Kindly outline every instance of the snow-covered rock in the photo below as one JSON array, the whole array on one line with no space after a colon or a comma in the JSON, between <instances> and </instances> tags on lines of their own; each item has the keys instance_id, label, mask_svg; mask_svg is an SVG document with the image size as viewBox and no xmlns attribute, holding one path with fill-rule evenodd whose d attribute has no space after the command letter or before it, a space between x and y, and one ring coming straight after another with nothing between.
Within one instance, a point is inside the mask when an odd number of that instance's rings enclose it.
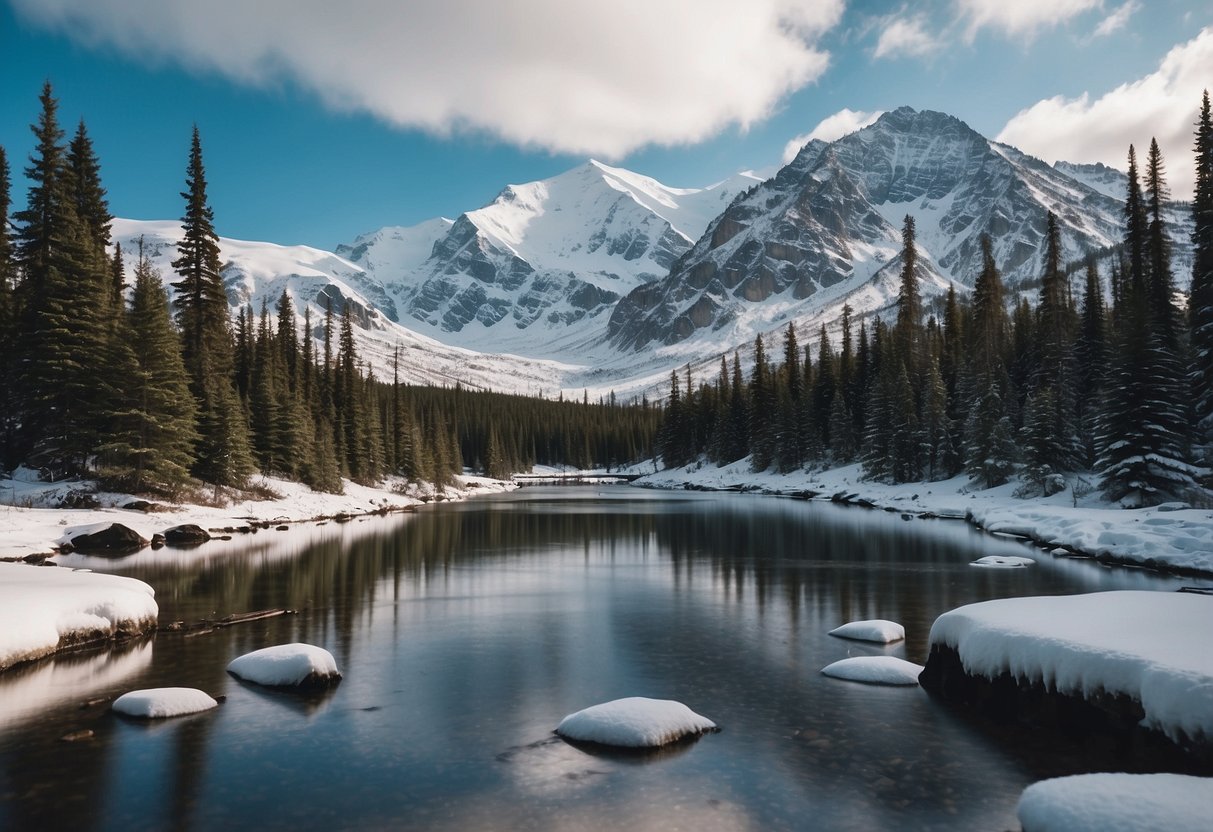
<instances>
[{"instance_id":1,"label":"snow-covered rock","mask_svg":"<svg viewBox=\"0 0 1213 832\"><path fill-rule=\"evenodd\" d=\"M712 344L719 353L795 322L803 333L836 321L845 302L861 317L886 312L897 297L902 225L907 214L915 219L921 290L926 298L945 292L950 284L970 288L981 268L981 234L990 233L996 262L1010 288L1040 277L1047 212L1054 211L1061 225L1064 260L1071 261L1121 241L1123 193L1099 171L1048 165L1009 146L989 140L952 115L903 107L885 113L873 124L828 144L814 139L778 174L736 200L717 218L664 279L637 288L619 302L609 321L609 337L619 349L638 351L694 341L702 353ZM1184 236L1190 212L1175 204L1168 215L1175 223L1176 276L1183 274L1191 252Z\"/></svg>"},{"instance_id":2,"label":"snow-covered rock","mask_svg":"<svg viewBox=\"0 0 1213 832\"><path fill-rule=\"evenodd\" d=\"M920 665L892 656L851 657L837 661L821 669L824 675L844 680L883 685L918 685L918 675L925 669Z\"/></svg>"},{"instance_id":3,"label":"snow-covered rock","mask_svg":"<svg viewBox=\"0 0 1213 832\"><path fill-rule=\"evenodd\" d=\"M335 683L341 679L335 660L330 652L320 647L302 643L291 643L263 648L241 656L231 661L226 670L244 680L267 686L282 687L324 687Z\"/></svg>"},{"instance_id":4,"label":"snow-covered rock","mask_svg":"<svg viewBox=\"0 0 1213 832\"><path fill-rule=\"evenodd\" d=\"M174 717L205 711L217 706L217 701L206 693L198 689L178 687L168 687L130 691L117 698L111 705L113 711L127 716L150 719Z\"/></svg>"},{"instance_id":5,"label":"snow-covered rock","mask_svg":"<svg viewBox=\"0 0 1213 832\"><path fill-rule=\"evenodd\" d=\"M159 612L152 587L142 581L113 575L0 562L0 669L52 653L63 646L122 634L131 635L144 632L155 624Z\"/></svg>"},{"instance_id":6,"label":"snow-covered rock","mask_svg":"<svg viewBox=\"0 0 1213 832\"><path fill-rule=\"evenodd\" d=\"M881 619L873 619L850 622L829 631L830 635L844 638L881 643L889 643L905 639L905 628L899 623Z\"/></svg>"},{"instance_id":7,"label":"snow-covered rock","mask_svg":"<svg viewBox=\"0 0 1213 832\"><path fill-rule=\"evenodd\" d=\"M1034 565L1035 561L1030 558L1014 556L985 556L970 563L971 566L983 568L1006 569L1013 569L1022 568Z\"/></svg>"},{"instance_id":8,"label":"snow-covered rock","mask_svg":"<svg viewBox=\"0 0 1213 832\"><path fill-rule=\"evenodd\" d=\"M1210 809L1213 805L1213 779L1175 774L1145 774L1097 773L1050 779L1033 784L1025 790L1018 805L1018 818L1025 832L1145 832L1149 830L1168 830L1172 832L1193 832L1210 828Z\"/></svg>"},{"instance_id":9,"label":"snow-covered rock","mask_svg":"<svg viewBox=\"0 0 1213 832\"><path fill-rule=\"evenodd\" d=\"M639 697L629 697L592 706L564 717L555 730L558 735L570 740L633 748L658 747L688 736L697 735L716 729L715 722L696 713L680 702Z\"/></svg>"},{"instance_id":10,"label":"snow-covered rock","mask_svg":"<svg viewBox=\"0 0 1213 832\"><path fill-rule=\"evenodd\" d=\"M1003 674L1064 694L1088 697L1105 693L1126 695L1139 702L1144 710L1143 725L1161 731L1177 742L1187 738L1207 743L1213 740L1213 653L1207 642L1213 627L1213 597L1190 593L1118 591L1083 595L1002 599L967 605L939 616L930 630L930 645L954 650L967 673L992 679Z\"/></svg>"}]
</instances>

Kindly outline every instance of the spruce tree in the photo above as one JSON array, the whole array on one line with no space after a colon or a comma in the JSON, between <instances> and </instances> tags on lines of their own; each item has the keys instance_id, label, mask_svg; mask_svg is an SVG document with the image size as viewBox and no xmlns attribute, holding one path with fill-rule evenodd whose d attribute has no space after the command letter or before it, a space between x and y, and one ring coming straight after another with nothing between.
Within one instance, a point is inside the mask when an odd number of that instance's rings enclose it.
<instances>
[{"instance_id":1,"label":"spruce tree","mask_svg":"<svg viewBox=\"0 0 1213 832\"><path fill-rule=\"evenodd\" d=\"M10 232L10 173L5 149L0 145L0 471L7 471L16 466L17 397L16 392L16 331L17 314L15 288L16 269Z\"/></svg>"},{"instance_id":2,"label":"spruce tree","mask_svg":"<svg viewBox=\"0 0 1213 832\"><path fill-rule=\"evenodd\" d=\"M1083 451L1083 462L1087 467L1095 463L1094 438L1097 430L1099 410L1108 369L1109 353L1107 319L1103 290L1096 262L1093 257L1087 262L1078 336L1074 348L1078 377L1077 416Z\"/></svg>"},{"instance_id":3,"label":"spruce tree","mask_svg":"<svg viewBox=\"0 0 1213 832\"><path fill-rule=\"evenodd\" d=\"M249 442L248 428L232 378L233 362L227 300L222 280L218 236L214 228L213 211L209 205L199 132L195 126L192 136L185 191L181 195L187 203L182 222L182 238L177 245L178 257L171 263L180 279L172 285L176 291L173 304L183 339L183 357L192 392L197 403L199 439L193 474L214 486L243 486L254 468Z\"/></svg>"},{"instance_id":4,"label":"spruce tree","mask_svg":"<svg viewBox=\"0 0 1213 832\"><path fill-rule=\"evenodd\" d=\"M121 393L121 404L111 436L99 448L102 480L110 485L139 493L150 490L173 498L189 481L189 472L198 436L195 427L196 413L182 359L180 339L171 322L168 299L158 274L140 247L130 305L121 330L122 340L129 352L130 368Z\"/></svg>"},{"instance_id":5,"label":"spruce tree","mask_svg":"<svg viewBox=\"0 0 1213 832\"><path fill-rule=\"evenodd\" d=\"M1213 464L1213 118L1210 113L1210 95L1205 89L1195 132L1195 190L1192 204L1193 218L1193 260L1190 299L1190 333L1195 422L1200 440L1205 447L1205 465Z\"/></svg>"},{"instance_id":6,"label":"spruce tree","mask_svg":"<svg viewBox=\"0 0 1213 832\"><path fill-rule=\"evenodd\" d=\"M770 467L775 457L776 394L761 335L755 339L755 363L750 382L750 436L751 464L754 471L763 471Z\"/></svg>"},{"instance_id":7,"label":"spruce tree","mask_svg":"<svg viewBox=\"0 0 1213 832\"><path fill-rule=\"evenodd\" d=\"M1097 441L1100 451L1101 488L1106 498L1130 506L1150 505L1173 499L1184 499L1193 491L1198 470L1185 459L1185 414L1178 382L1179 372L1176 357L1167 343L1167 323L1156 319L1156 313L1167 316L1151 286L1149 228L1139 183L1134 149L1130 146L1125 241L1129 269L1116 315L1117 345ZM1161 192L1161 182L1156 182L1151 191Z\"/></svg>"},{"instance_id":8,"label":"spruce tree","mask_svg":"<svg viewBox=\"0 0 1213 832\"><path fill-rule=\"evenodd\" d=\"M895 326L895 340L897 344L897 359L905 363L909 376L915 376L922 366L921 359L920 329L922 317L922 303L917 274L917 260L915 222L912 216L907 214L903 224L901 257L902 264L897 302L897 316Z\"/></svg>"},{"instance_id":9,"label":"spruce tree","mask_svg":"<svg viewBox=\"0 0 1213 832\"><path fill-rule=\"evenodd\" d=\"M112 401L114 379L106 362L111 326L103 303L109 292L103 284L107 270L104 251L99 249L76 209L76 178L70 173L57 117L57 102L48 82L41 96L42 109L37 123L31 127L38 142L25 176L31 183L27 208L18 214L17 255L22 276L17 299L21 312L18 326L16 387L23 438L17 455L28 457L33 465L46 468L56 475L83 473L103 427L106 403Z\"/></svg>"},{"instance_id":10,"label":"spruce tree","mask_svg":"<svg viewBox=\"0 0 1213 832\"><path fill-rule=\"evenodd\" d=\"M938 360L932 357L928 365L923 398L921 425L921 454L926 478L931 481L950 478L960 471L960 454L954 438L951 421L947 411L948 398L946 385L941 372Z\"/></svg>"}]
</instances>

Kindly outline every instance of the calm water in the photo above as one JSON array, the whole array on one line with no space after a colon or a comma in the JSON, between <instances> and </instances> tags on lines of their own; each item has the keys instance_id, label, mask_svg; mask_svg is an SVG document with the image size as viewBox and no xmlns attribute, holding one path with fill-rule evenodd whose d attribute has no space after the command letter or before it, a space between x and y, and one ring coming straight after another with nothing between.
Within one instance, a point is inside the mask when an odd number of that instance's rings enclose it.
<instances>
[{"instance_id":1,"label":"calm water","mask_svg":"<svg viewBox=\"0 0 1213 832\"><path fill-rule=\"evenodd\" d=\"M430 830L1011 829L1021 788L1042 776L1094 769L1109 762L1024 732L1009 738L957 716L916 688L881 688L827 679L819 668L845 656L892 654L922 663L931 621L952 607L987 598L1128 588L1172 589L1177 583L1145 573L1038 555L1018 544L977 534L958 521L904 521L895 514L740 495L672 494L608 487L532 489L398 517L259 534L251 539L137 555L115 563L79 558L72 563L136 576L156 586L163 623L282 606L301 613L191 637L166 633L122 651L63 658L0 676L0 829L426 829ZM679 699L723 726L722 732L656 755L598 755L569 746L550 734L563 715L598 702L629 695ZM251 649L298 639L332 650L346 679L328 696L302 697L247 686L224 673L227 661ZM193 686L228 697L214 712L152 724L128 722L84 701L156 686ZM888 648L830 638L826 631L848 620L878 617L903 622L908 641ZM969 560L999 553L1037 556L1037 566L1007 571L971 568ZM87 727L93 739L69 744L59 737Z\"/></svg>"}]
</instances>

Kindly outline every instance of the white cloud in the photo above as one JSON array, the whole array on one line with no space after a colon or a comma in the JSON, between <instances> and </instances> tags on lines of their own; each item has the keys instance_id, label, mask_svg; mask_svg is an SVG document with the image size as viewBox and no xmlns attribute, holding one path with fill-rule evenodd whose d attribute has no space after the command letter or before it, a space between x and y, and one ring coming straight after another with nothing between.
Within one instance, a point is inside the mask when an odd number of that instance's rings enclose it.
<instances>
[{"instance_id":1,"label":"white cloud","mask_svg":"<svg viewBox=\"0 0 1213 832\"><path fill-rule=\"evenodd\" d=\"M1093 37L1103 37L1108 36L1125 27L1132 15L1140 9L1140 4L1135 0L1127 0L1099 23L1093 33Z\"/></svg>"},{"instance_id":2,"label":"white cloud","mask_svg":"<svg viewBox=\"0 0 1213 832\"><path fill-rule=\"evenodd\" d=\"M674 145L702 140L733 124L745 128L767 117L785 95L819 78L830 59L817 40L841 19L844 0L615 0L611 2L440 0L360 0L350 3L313 0L11 0L23 18L90 44L114 47L137 59L170 61L260 88L290 81L312 91L334 110L370 113L387 123L445 134L451 131L484 132L514 144L617 158L645 144Z\"/></svg>"},{"instance_id":3,"label":"white cloud","mask_svg":"<svg viewBox=\"0 0 1213 832\"><path fill-rule=\"evenodd\" d=\"M1124 170L1129 143L1135 144L1142 159L1151 138L1157 138L1164 155L1172 194L1177 198L1190 199L1194 182L1194 167L1190 152L1194 123L1198 113L1202 92L1210 83L1208 70L1213 64L1213 27L1202 30L1194 39L1173 48L1161 61L1158 70L1143 78L1122 85L1093 100L1087 93L1073 100L1059 96L1043 100L1013 116L996 138L1049 161L1101 162Z\"/></svg>"},{"instance_id":4,"label":"white cloud","mask_svg":"<svg viewBox=\"0 0 1213 832\"><path fill-rule=\"evenodd\" d=\"M831 142L871 124L882 115L883 111L866 112L844 109L822 120L812 131L794 138L786 144L782 160L785 165L791 162L807 142L816 139Z\"/></svg>"},{"instance_id":5,"label":"white cloud","mask_svg":"<svg viewBox=\"0 0 1213 832\"><path fill-rule=\"evenodd\" d=\"M890 20L882 31L874 51L874 58L898 57L902 56L919 57L935 52L939 42L927 30L925 16L918 15L909 18L897 17Z\"/></svg>"},{"instance_id":6,"label":"white cloud","mask_svg":"<svg viewBox=\"0 0 1213 832\"><path fill-rule=\"evenodd\" d=\"M967 36L971 39L979 29L990 27L1012 37L1030 37L1039 29L1061 24L1080 14L1102 6L1102 0L955 0L961 16L968 18Z\"/></svg>"}]
</instances>

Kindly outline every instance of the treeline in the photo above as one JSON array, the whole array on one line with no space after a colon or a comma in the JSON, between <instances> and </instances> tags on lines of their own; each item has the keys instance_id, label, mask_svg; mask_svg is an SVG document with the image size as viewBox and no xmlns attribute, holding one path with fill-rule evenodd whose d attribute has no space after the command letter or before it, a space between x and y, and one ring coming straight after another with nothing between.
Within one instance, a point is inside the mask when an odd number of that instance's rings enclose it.
<instances>
[{"instance_id":1,"label":"treeline","mask_svg":"<svg viewBox=\"0 0 1213 832\"><path fill-rule=\"evenodd\" d=\"M197 128L193 133L184 192L183 235L173 262L172 301L141 245L130 287L122 250L110 237L111 221L97 156L83 121L69 142L59 125L56 100L49 82L43 89L34 150L25 173L30 185L27 206L10 217L10 174L6 155L0 147L0 466L9 471L22 463L53 477L91 475L112 489L173 494L197 484L242 488L255 471L301 480L317 490L340 492L343 477L374 485L390 474L443 487L468 464L499 477L534 464L619 465L651 455L659 412L647 405L556 401L469 391L412 387L401 383L398 362L391 381L377 379L357 354L349 306L328 307L320 322L305 307L301 331L292 298L284 292L271 310L243 308L232 326Z\"/></svg>"},{"instance_id":2,"label":"treeline","mask_svg":"<svg viewBox=\"0 0 1213 832\"><path fill-rule=\"evenodd\" d=\"M905 217L896 319L855 326L849 305L842 309L840 342L835 347L822 325L815 350L801 350L793 324L783 333L781 364L771 359L761 336L754 341L755 363L748 378L743 377L738 354L722 361L717 379L696 386L689 370L671 375L669 405L656 441L665 464L674 468L704 456L719 466L749 457L754 471L862 463L867 477L886 482L938 481L966 472L979 487L997 487L1019 472L1022 496L1054 494L1067 486L1067 475L1094 472L1105 498L1131 506L1201 498L1213 446L1213 128L1207 91L1196 126L1196 185L1193 203L1195 259L1189 295L1177 295L1171 264L1171 236L1162 210L1169 199L1161 153L1152 141L1142 184L1134 148L1130 147L1123 245L1110 254L1107 286L1093 256L1076 270L1064 266L1057 218L1048 214L1044 263L1036 303L1009 304L988 236L983 238L983 266L968 300L949 290L940 318L925 317L918 284L914 221Z\"/></svg>"}]
</instances>

